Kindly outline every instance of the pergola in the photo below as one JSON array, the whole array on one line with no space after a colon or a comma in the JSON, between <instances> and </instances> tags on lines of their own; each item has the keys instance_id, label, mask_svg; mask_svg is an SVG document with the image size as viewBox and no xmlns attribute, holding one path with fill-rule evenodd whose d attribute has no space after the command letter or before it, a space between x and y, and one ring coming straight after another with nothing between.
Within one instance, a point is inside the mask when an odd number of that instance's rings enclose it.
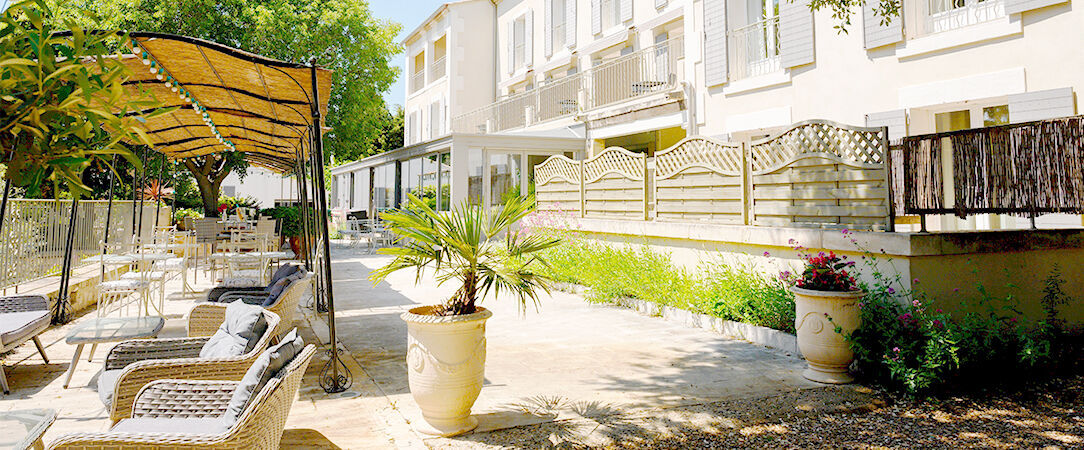
<instances>
[{"instance_id":1,"label":"pergola","mask_svg":"<svg viewBox=\"0 0 1084 450\"><path fill-rule=\"evenodd\" d=\"M327 311L330 336L330 359L321 377L321 384L329 393L348 389L350 374L339 358L336 337L326 196L322 131L332 83L332 71L316 66L315 59L306 64L279 61L197 38L160 33L131 32L127 45L130 52L120 59L134 74L124 83L130 93L148 92L165 107L179 107L168 113L147 119L144 126L156 152L169 159L177 160L233 151L242 152L249 163L296 177L302 212L303 259L307 269L317 273L314 294L318 309ZM77 203L76 199L72 205L71 224L68 231L58 302L67 304ZM106 224L112 211L114 177L111 173ZM5 188L0 217L4 214L8 196ZM108 225L103 240L109 241Z\"/></svg>"}]
</instances>

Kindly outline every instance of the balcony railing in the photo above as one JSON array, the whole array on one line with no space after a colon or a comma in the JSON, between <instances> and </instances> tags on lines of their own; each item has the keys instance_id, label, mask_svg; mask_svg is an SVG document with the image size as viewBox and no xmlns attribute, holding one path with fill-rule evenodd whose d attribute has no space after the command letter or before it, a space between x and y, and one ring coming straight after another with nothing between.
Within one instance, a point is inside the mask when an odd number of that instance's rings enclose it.
<instances>
[{"instance_id":1,"label":"balcony railing","mask_svg":"<svg viewBox=\"0 0 1084 450\"><path fill-rule=\"evenodd\" d=\"M522 93L513 95L474 111L455 117L452 123L452 131L471 133L497 132L570 116L579 112L605 107L674 88L683 77L683 38L677 37L638 51L601 64L576 74L548 81L538 88Z\"/></svg>"},{"instance_id":2,"label":"balcony railing","mask_svg":"<svg viewBox=\"0 0 1084 450\"><path fill-rule=\"evenodd\" d=\"M919 15L910 22L916 24L915 37L938 33L978 24L1006 16L1004 0L919 0L918 7L913 9Z\"/></svg>"},{"instance_id":3,"label":"balcony railing","mask_svg":"<svg viewBox=\"0 0 1084 450\"><path fill-rule=\"evenodd\" d=\"M411 92L416 92L422 89L425 85L425 73L424 68L411 76Z\"/></svg>"},{"instance_id":4,"label":"balcony railing","mask_svg":"<svg viewBox=\"0 0 1084 450\"><path fill-rule=\"evenodd\" d=\"M729 70L729 76L732 81L776 72L782 69L779 54L779 17L775 17L755 22L728 32Z\"/></svg>"},{"instance_id":5,"label":"balcony railing","mask_svg":"<svg viewBox=\"0 0 1084 450\"><path fill-rule=\"evenodd\" d=\"M430 80L437 80L445 76L446 72L446 57L442 56L434 61L432 66L430 69Z\"/></svg>"}]
</instances>

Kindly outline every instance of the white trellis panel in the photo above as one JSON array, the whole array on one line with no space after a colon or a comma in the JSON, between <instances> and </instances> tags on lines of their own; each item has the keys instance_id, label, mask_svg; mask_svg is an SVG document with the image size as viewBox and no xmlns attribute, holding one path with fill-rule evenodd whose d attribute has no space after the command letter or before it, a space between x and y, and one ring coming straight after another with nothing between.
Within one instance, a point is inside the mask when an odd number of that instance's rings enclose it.
<instances>
[{"instance_id":1,"label":"white trellis panel","mask_svg":"<svg viewBox=\"0 0 1084 450\"><path fill-rule=\"evenodd\" d=\"M581 216L582 206L582 194L581 190L582 170L582 163L568 158L562 155L555 155L548 158L542 163L536 166L535 173L535 185L537 209L541 211L550 211L569 212L577 216Z\"/></svg>"},{"instance_id":2,"label":"white trellis panel","mask_svg":"<svg viewBox=\"0 0 1084 450\"><path fill-rule=\"evenodd\" d=\"M655 157L655 172L654 177L656 218L663 220L704 220L718 223L745 224L745 186L743 173L744 163L743 147L739 143L724 142L702 137L691 137L683 140L672 147L657 153Z\"/></svg>"},{"instance_id":3,"label":"white trellis panel","mask_svg":"<svg viewBox=\"0 0 1084 450\"><path fill-rule=\"evenodd\" d=\"M846 126L828 121L817 120L799 123L779 134L751 143L749 149L749 166L751 177L750 224L766 226L809 226L872 229L888 229L890 189L886 181L887 136L883 127L870 128Z\"/></svg>"},{"instance_id":4,"label":"white trellis panel","mask_svg":"<svg viewBox=\"0 0 1084 450\"><path fill-rule=\"evenodd\" d=\"M647 198L646 154L635 153L619 147L612 147L583 162L583 193L584 217L642 219L648 218Z\"/></svg>"}]
</instances>

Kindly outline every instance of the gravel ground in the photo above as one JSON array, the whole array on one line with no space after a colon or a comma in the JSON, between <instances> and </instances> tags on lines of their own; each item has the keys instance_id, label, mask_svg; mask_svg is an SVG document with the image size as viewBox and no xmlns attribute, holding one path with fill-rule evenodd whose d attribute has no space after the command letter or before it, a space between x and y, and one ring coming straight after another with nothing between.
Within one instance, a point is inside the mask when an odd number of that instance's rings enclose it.
<instances>
[{"instance_id":1,"label":"gravel ground","mask_svg":"<svg viewBox=\"0 0 1084 450\"><path fill-rule=\"evenodd\" d=\"M426 442L433 448L605 448L609 449L742 448L850 448L861 449L908 448L1084 448L1084 376L1079 375L1034 385L1015 392L975 392L965 396L922 400L898 398L858 386L835 386L799 391L766 398L719 402L676 409L645 411L632 415L591 413L595 411L615 411L600 404L577 411L584 418Z\"/></svg>"}]
</instances>

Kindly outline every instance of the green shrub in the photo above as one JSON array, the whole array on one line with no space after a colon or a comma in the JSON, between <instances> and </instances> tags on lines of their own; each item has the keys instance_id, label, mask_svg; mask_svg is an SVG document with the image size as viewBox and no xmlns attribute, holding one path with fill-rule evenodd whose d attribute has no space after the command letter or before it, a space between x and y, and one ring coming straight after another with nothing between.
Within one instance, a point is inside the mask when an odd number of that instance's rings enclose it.
<instances>
[{"instance_id":1,"label":"green shrub","mask_svg":"<svg viewBox=\"0 0 1084 450\"><path fill-rule=\"evenodd\" d=\"M174 212L174 223L179 223L185 218L202 218L204 217L203 213L193 209L185 208L180 208Z\"/></svg>"}]
</instances>

